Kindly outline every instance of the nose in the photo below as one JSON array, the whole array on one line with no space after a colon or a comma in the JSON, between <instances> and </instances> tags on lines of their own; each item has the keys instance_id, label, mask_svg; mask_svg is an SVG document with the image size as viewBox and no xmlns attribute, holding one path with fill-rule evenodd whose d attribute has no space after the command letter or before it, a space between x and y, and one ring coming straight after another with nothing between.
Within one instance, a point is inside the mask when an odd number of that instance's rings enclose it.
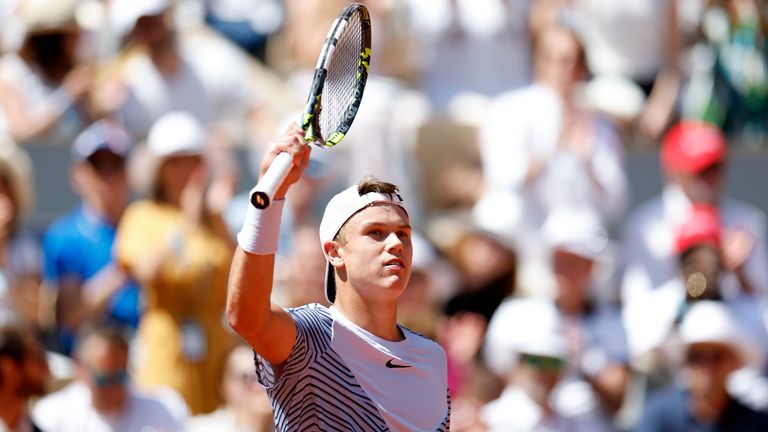
<instances>
[{"instance_id":1,"label":"nose","mask_svg":"<svg viewBox=\"0 0 768 432\"><path fill-rule=\"evenodd\" d=\"M403 246L403 242L401 238L397 234L393 232L388 235L386 241L386 247L387 251L392 252L397 252L402 251Z\"/></svg>"}]
</instances>

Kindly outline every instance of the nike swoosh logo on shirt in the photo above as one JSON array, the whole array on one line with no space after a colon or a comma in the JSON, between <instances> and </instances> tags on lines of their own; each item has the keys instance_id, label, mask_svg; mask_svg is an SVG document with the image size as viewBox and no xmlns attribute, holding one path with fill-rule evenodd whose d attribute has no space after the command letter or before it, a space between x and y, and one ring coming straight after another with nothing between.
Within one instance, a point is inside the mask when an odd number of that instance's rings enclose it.
<instances>
[{"instance_id":1,"label":"nike swoosh logo on shirt","mask_svg":"<svg viewBox=\"0 0 768 432\"><path fill-rule=\"evenodd\" d=\"M386 362L386 367L389 368L409 368L412 366L408 365L404 365L396 364L392 363L393 359L391 359Z\"/></svg>"}]
</instances>

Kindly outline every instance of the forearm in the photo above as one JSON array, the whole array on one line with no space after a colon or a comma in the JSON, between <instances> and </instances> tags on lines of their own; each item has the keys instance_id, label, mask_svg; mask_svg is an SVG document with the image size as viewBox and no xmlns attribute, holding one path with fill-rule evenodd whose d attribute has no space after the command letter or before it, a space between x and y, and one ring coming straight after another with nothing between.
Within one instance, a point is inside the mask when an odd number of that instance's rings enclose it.
<instances>
[{"instance_id":1,"label":"forearm","mask_svg":"<svg viewBox=\"0 0 768 432\"><path fill-rule=\"evenodd\" d=\"M256 352L273 365L282 364L289 356L296 337L295 323L289 314L279 306L271 304L271 295L274 276L274 266L280 227L280 220L284 201L273 201L272 206L265 210L258 210L251 206L246 215L243 228L238 235L238 246L235 251L231 266L226 311L228 321L234 331L253 347Z\"/></svg>"},{"instance_id":2,"label":"forearm","mask_svg":"<svg viewBox=\"0 0 768 432\"><path fill-rule=\"evenodd\" d=\"M611 413L615 413L620 409L623 402L625 390L627 385L629 375L626 367L618 364L614 364L608 366L594 376L586 376L587 380L595 391L603 407Z\"/></svg>"}]
</instances>

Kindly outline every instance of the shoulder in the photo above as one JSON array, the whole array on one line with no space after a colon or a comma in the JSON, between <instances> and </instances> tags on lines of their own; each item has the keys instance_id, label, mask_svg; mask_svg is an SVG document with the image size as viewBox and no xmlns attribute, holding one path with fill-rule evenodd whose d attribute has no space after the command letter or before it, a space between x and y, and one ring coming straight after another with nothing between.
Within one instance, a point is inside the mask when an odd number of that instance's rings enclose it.
<instances>
[{"instance_id":1,"label":"shoulder","mask_svg":"<svg viewBox=\"0 0 768 432\"><path fill-rule=\"evenodd\" d=\"M643 415L643 422L651 421L654 424L668 424L676 419L680 417L684 417L687 410L687 393L683 390L676 388L670 388L666 389L662 389L652 393L648 398Z\"/></svg>"},{"instance_id":2,"label":"shoulder","mask_svg":"<svg viewBox=\"0 0 768 432\"><path fill-rule=\"evenodd\" d=\"M88 408L87 397L87 391L80 383L73 383L58 391L46 395L35 403L32 412L32 416L35 423L43 427L67 418L74 412L81 412Z\"/></svg>"},{"instance_id":3,"label":"shoulder","mask_svg":"<svg viewBox=\"0 0 768 432\"><path fill-rule=\"evenodd\" d=\"M443 348L435 341L423 335L408 328L403 326L399 326L405 334L407 338L411 340L413 344L419 346L419 348L427 350L440 355L446 359L446 355Z\"/></svg>"},{"instance_id":4,"label":"shoulder","mask_svg":"<svg viewBox=\"0 0 768 432\"><path fill-rule=\"evenodd\" d=\"M77 222L80 218L81 213L79 207L53 220L43 234L43 238L48 241L58 240L59 238L71 236L75 231Z\"/></svg>"},{"instance_id":5,"label":"shoulder","mask_svg":"<svg viewBox=\"0 0 768 432\"><path fill-rule=\"evenodd\" d=\"M756 207L746 202L734 199L726 199L721 208L725 224L734 224L743 226L754 232L761 234L766 231L766 215Z\"/></svg>"},{"instance_id":6,"label":"shoulder","mask_svg":"<svg viewBox=\"0 0 768 432\"><path fill-rule=\"evenodd\" d=\"M173 414L166 403L162 401L159 397L142 392L132 388L131 387L130 392L131 403L135 413L139 413L147 422L157 426L175 424L176 420Z\"/></svg>"},{"instance_id":7,"label":"shoulder","mask_svg":"<svg viewBox=\"0 0 768 432\"><path fill-rule=\"evenodd\" d=\"M661 195L658 195L643 202L633 209L627 219L626 228L629 229L638 228L654 220L659 220L663 218L664 214L664 208Z\"/></svg>"}]
</instances>

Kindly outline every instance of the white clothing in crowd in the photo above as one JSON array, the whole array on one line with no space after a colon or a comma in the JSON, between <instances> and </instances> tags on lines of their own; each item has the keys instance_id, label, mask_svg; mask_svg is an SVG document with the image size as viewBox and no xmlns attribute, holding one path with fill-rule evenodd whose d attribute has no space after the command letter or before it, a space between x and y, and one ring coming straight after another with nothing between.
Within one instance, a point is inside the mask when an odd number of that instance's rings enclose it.
<instances>
[{"instance_id":1,"label":"white clothing in crowd","mask_svg":"<svg viewBox=\"0 0 768 432\"><path fill-rule=\"evenodd\" d=\"M424 61L420 87L427 95L438 111L443 111L455 96L463 92L471 92L493 97L505 91L527 85L531 79L531 52L527 19L531 0L435 0L427 2L421 1L409 1L408 5L415 34L423 45L419 52L425 54L420 60Z\"/></svg>"},{"instance_id":2,"label":"white clothing in crowd","mask_svg":"<svg viewBox=\"0 0 768 432\"><path fill-rule=\"evenodd\" d=\"M672 184L667 184L661 195L646 202L633 212L627 221L623 238L625 267L621 288L623 304L631 304L635 298L659 287L679 275L679 266L674 251L675 229L686 219L692 204L679 187ZM742 229L747 230L754 242L753 249L745 264L745 273L757 297L763 297L768 291L768 250L766 244L766 218L764 214L749 204L733 199L725 198L719 206L720 216L724 231L731 229ZM724 298L735 298L742 291L735 276L726 271L721 280L721 292Z\"/></svg>"},{"instance_id":3,"label":"white clothing in crowd","mask_svg":"<svg viewBox=\"0 0 768 432\"><path fill-rule=\"evenodd\" d=\"M131 432L148 430L165 431L182 431L182 425L162 400L140 392L130 387L128 389L125 412L108 415L97 412L92 406L90 390L83 384L76 381L61 390L45 396L35 404L32 414L34 422L45 432L81 432L85 431L94 432Z\"/></svg>"},{"instance_id":4,"label":"white clothing in crowd","mask_svg":"<svg viewBox=\"0 0 768 432\"><path fill-rule=\"evenodd\" d=\"M489 324L484 347L484 358L490 369L500 376L507 376L517 362L516 354L543 328L549 328L564 340L578 338L581 352L579 359L566 352L564 373L552 394L552 405L555 412L562 420L579 424L584 420L590 428L573 430L610 430L610 419L602 413L597 395L582 377L582 370L597 375L608 365L618 363L626 364L628 360L626 337L619 313L606 307L595 307L582 317L566 317L558 309L553 300L531 297L508 299L499 306ZM506 404L518 405L518 409L531 412L521 395L512 393L503 396L497 403L499 412L508 412L507 416L518 416L518 412ZM520 414L518 419L521 423L511 430L540 430L535 428L525 429L522 425L540 417L534 414ZM537 425L535 420L531 425Z\"/></svg>"},{"instance_id":5,"label":"white clothing in crowd","mask_svg":"<svg viewBox=\"0 0 768 432\"><path fill-rule=\"evenodd\" d=\"M595 209L605 218L615 217L622 211L627 200L627 180L623 165L623 153L621 139L611 123L598 117L589 117L590 132L592 136L589 153L584 162L571 152L563 149L560 141L563 117L563 106L557 94L546 86L535 84L528 87L502 95L493 104L480 136L482 162L487 185L490 189L506 190L516 195L523 201L524 213L522 223L530 228L537 229L551 209L560 205L587 205ZM526 177L534 158L546 164L543 172L530 184L526 184Z\"/></svg>"}]
</instances>

